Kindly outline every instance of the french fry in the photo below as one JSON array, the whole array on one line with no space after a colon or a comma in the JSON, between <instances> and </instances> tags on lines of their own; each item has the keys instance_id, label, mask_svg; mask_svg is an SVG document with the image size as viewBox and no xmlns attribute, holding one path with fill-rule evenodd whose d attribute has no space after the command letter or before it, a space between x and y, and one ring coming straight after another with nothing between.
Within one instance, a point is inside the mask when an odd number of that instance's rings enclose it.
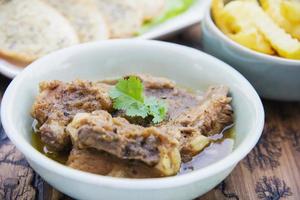
<instances>
[{"instance_id":1,"label":"french fry","mask_svg":"<svg viewBox=\"0 0 300 200\"><path fill-rule=\"evenodd\" d=\"M255 11L259 17L259 19L255 19L255 23L258 28L264 35L271 44L274 49L276 50L279 55L286 58L295 59L300 59L300 42L296 39L293 38L282 29L276 25L274 21L267 15L262 11L260 7L257 7L257 11Z\"/></svg>"},{"instance_id":2,"label":"french fry","mask_svg":"<svg viewBox=\"0 0 300 200\"><path fill-rule=\"evenodd\" d=\"M246 10L248 9L247 5L250 4L258 5L256 1L247 1L236 1L228 3L224 8L220 16L222 24L227 27L227 35L233 40L244 46L259 52L269 54L275 54L270 44L266 39L263 34L260 33L257 28L253 22L252 18L256 16L248 16Z\"/></svg>"},{"instance_id":3,"label":"french fry","mask_svg":"<svg viewBox=\"0 0 300 200\"><path fill-rule=\"evenodd\" d=\"M255 28L251 28L240 32L237 34L233 34L229 35L231 39L232 39L242 45L256 51L272 55L274 52L270 44L260 32Z\"/></svg>"},{"instance_id":4,"label":"french fry","mask_svg":"<svg viewBox=\"0 0 300 200\"><path fill-rule=\"evenodd\" d=\"M296 39L300 40L300 23L295 23L292 21L296 18L297 19L300 14L298 2L294 1L278 0L259 0L264 10L275 22L276 23L288 33L292 35L292 37L296 38ZM296 15L292 14L295 13Z\"/></svg>"},{"instance_id":5,"label":"french fry","mask_svg":"<svg viewBox=\"0 0 300 200\"><path fill-rule=\"evenodd\" d=\"M300 1L282 1L280 6L281 10L281 14L287 19L291 22L294 23L299 23L300 25Z\"/></svg>"},{"instance_id":6,"label":"french fry","mask_svg":"<svg viewBox=\"0 0 300 200\"><path fill-rule=\"evenodd\" d=\"M249 2L235 1L231 3L236 5L236 9L241 10L246 17L251 21L270 43L273 48L281 56L286 58L295 59L300 59L300 42L296 39L293 38L275 23L269 15L265 13L261 7L255 4Z\"/></svg>"},{"instance_id":7,"label":"french fry","mask_svg":"<svg viewBox=\"0 0 300 200\"><path fill-rule=\"evenodd\" d=\"M300 23L298 22L300 14L300 2L277 0L259 0L262 6L261 8L256 0L239 0L231 1L224 6L224 0L213 0L212 10L212 14L218 27L229 37L240 44L256 51L268 54L275 54L275 52L282 57L292 59L300 59L300 42L295 38L300 38Z\"/></svg>"},{"instance_id":8,"label":"french fry","mask_svg":"<svg viewBox=\"0 0 300 200\"><path fill-rule=\"evenodd\" d=\"M228 34L228 31L227 26L223 23L222 16L221 16L223 11L224 5L224 0L212 0L212 6L211 13L214 20L216 24L220 29L220 30L226 34L227 32Z\"/></svg>"}]
</instances>

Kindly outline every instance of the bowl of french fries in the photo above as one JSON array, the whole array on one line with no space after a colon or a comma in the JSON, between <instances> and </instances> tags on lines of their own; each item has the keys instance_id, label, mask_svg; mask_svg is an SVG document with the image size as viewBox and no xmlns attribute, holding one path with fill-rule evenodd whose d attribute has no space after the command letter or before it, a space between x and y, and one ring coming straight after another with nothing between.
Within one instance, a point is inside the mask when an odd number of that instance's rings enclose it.
<instances>
[{"instance_id":1,"label":"bowl of french fries","mask_svg":"<svg viewBox=\"0 0 300 200\"><path fill-rule=\"evenodd\" d=\"M205 51L223 60L242 73L254 86L263 98L278 100L293 101L300 101L300 93L299 89L300 85L300 0L295 0L212 0L211 7L207 12L202 23L203 39L203 47Z\"/></svg>"}]
</instances>

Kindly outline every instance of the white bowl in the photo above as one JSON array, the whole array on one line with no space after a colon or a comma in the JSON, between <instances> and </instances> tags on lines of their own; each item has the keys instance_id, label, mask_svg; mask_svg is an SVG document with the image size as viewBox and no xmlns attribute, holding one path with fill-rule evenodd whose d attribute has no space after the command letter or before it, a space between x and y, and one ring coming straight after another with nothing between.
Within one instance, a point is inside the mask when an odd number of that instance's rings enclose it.
<instances>
[{"instance_id":1,"label":"white bowl","mask_svg":"<svg viewBox=\"0 0 300 200\"><path fill-rule=\"evenodd\" d=\"M282 58L261 53L255 51L247 48L237 43L229 38L216 26L211 17L210 9L208 9L202 21L203 41L203 45L204 51L226 62L243 74L253 85L258 92L262 97L275 100L296 101L300 101L300 94L299 90L300 86L300 61Z\"/></svg>"},{"instance_id":2,"label":"white bowl","mask_svg":"<svg viewBox=\"0 0 300 200\"><path fill-rule=\"evenodd\" d=\"M195 3L185 12L156 26L152 27L151 28L151 29L136 38L141 39L154 39L166 37L169 35L173 34L185 28L193 25L201 21L203 17L206 10L207 10L209 6L210 0L195 0ZM25 67L20 67L13 64L9 63L4 60L0 58L0 73L9 78L13 78L20 73L24 68Z\"/></svg>"},{"instance_id":3,"label":"white bowl","mask_svg":"<svg viewBox=\"0 0 300 200\"><path fill-rule=\"evenodd\" d=\"M212 189L228 175L239 161L252 149L257 142L262 132L264 121L264 112L262 104L256 92L246 79L236 71L224 63L206 54L194 49L174 44L162 42L141 40L116 40L99 43L85 44L58 51L34 62L12 81L3 98L1 115L4 129L11 140L25 156L30 164L46 181L59 190L74 198L83 200L94 199L107 199L114 200L123 199L142 200L159 199L181 200L194 198ZM31 106L38 91L38 85L40 81L57 79L67 81L73 80L77 78L83 79L96 80L124 75L133 72L139 72L168 77L183 85L196 89L204 89L213 84L224 84L230 87L235 113L235 124L236 136L234 149L232 153L221 160L206 167L180 176L152 179L128 179L108 177L88 173L69 168L50 159L38 152L31 144L31 125L33 120L29 114Z\"/></svg>"}]
</instances>

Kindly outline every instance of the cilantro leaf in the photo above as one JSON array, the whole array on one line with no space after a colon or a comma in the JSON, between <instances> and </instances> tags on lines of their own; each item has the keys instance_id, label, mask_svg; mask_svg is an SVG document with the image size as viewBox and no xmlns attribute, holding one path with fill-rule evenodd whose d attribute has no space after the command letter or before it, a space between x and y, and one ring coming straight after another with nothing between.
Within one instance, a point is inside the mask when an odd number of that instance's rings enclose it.
<instances>
[{"instance_id":1,"label":"cilantro leaf","mask_svg":"<svg viewBox=\"0 0 300 200\"><path fill-rule=\"evenodd\" d=\"M139 116L145 118L147 115L147 110L145 107L144 102L143 89L143 85L140 80L136 77L129 77L127 80L123 79L119 80L115 87L114 88L110 90L109 94L110 96L113 100L113 107L118 110L124 110L127 116Z\"/></svg>"},{"instance_id":2,"label":"cilantro leaf","mask_svg":"<svg viewBox=\"0 0 300 200\"><path fill-rule=\"evenodd\" d=\"M124 110L126 115L131 117L138 116L144 118L148 116L153 116L152 123L158 123L164 120L167 113L167 106L164 101L159 100L154 97L150 97L148 98L144 96L144 87L140 79L131 75L128 79L123 79L119 80L117 84L109 91L109 95L113 100L113 107L118 110Z\"/></svg>"},{"instance_id":3,"label":"cilantro leaf","mask_svg":"<svg viewBox=\"0 0 300 200\"><path fill-rule=\"evenodd\" d=\"M167 113L167 104L166 106L165 102L158 100L157 99L153 97L150 97L145 100L145 104L148 108L148 110L149 114L153 116L153 120L152 118L153 123L158 123L164 120L165 117Z\"/></svg>"}]
</instances>

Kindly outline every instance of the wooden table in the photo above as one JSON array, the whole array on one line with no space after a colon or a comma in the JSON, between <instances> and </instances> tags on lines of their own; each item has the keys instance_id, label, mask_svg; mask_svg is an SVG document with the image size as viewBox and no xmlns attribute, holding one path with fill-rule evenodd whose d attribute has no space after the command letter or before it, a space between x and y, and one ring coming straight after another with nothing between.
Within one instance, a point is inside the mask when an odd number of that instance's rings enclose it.
<instances>
[{"instance_id":1,"label":"wooden table","mask_svg":"<svg viewBox=\"0 0 300 200\"><path fill-rule=\"evenodd\" d=\"M241 161L228 178L212 190L203 196L198 198L198 200L214 200L231 199L250 200L254 199L271 200L287 199L300 200L300 103L289 103L263 100L266 113L266 122L263 134L259 142L249 155ZM30 167L22 155L9 140L0 125L0 199L11 200L19 199L26 200L33 199L44 200L70 199L52 188L37 175ZM193 27L167 40L170 41L190 46L197 48L201 48L199 27ZM0 76L0 98L10 81L2 76Z\"/></svg>"}]
</instances>

